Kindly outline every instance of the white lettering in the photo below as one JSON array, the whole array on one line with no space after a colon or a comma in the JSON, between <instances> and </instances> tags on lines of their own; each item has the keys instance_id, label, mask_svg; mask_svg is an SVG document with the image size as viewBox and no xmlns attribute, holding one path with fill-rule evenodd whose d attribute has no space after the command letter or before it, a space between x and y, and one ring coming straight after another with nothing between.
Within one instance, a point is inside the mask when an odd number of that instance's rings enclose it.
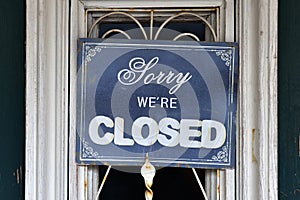
<instances>
[{"instance_id":1,"label":"white lettering","mask_svg":"<svg viewBox=\"0 0 300 200\"><path fill-rule=\"evenodd\" d=\"M114 142L116 145L125 146L130 146L134 145L134 141L132 139L128 138L124 138L124 119L119 117L116 117L115 120L114 134L115 134Z\"/></svg>"},{"instance_id":2,"label":"white lettering","mask_svg":"<svg viewBox=\"0 0 300 200\"><path fill-rule=\"evenodd\" d=\"M170 98L170 108L177 108L177 98Z\"/></svg>"},{"instance_id":3,"label":"white lettering","mask_svg":"<svg viewBox=\"0 0 300 200\"><path fill-rule=\"evenodd\" d=\"M139 57L135 57L129 61L129 69L124 69L118 72L118 80L124 85L132 85L136 83L142 79L146 72L156 65L159 60L159 58L157 57L155 57L148 62L147 65L144 59ZM136 73L140 73L139 76L136 76Z\"/></svg>"},{"instance_id":4,"label":"white lettering","mask_svg":"<svg viewBox=\"0 0 300 200\"><path fill-rule=\"evenodd\" d=\"M150 146L154 144L157 140L157 136L159 132L158 123L157 125L156 121L150 118L146 117L139 117L141 118L137 118L133 123L132 128L132 136L135 141L139 144L145 146ZM149 133L147 137L145 139L142 134L142 129L144 126L148 126L149 130Z\"/></svg>"},{"instance_id":5,"label":"white lettering","mask_svg":"<svg viewBox=\"0 0 300 200\"><path fill-rule=\"evenodd\" d=\"M201 132L195 128L202 127L201 126L201 122L200 120L182 119L180 123L180 146L190 148L201 148L202 146L200 141L195 140L193 139L201 136ZM191 127L192 127L196 129L191 129Z\"/></svg>"},{"instance_id":6,"label":"white lettering","mask_svg":"<svg viewBox=\"0 0 300 200\"><path fill-rule=\"evenodd\" d=\"M162 107L168 108L168 98L164 97L161 97L161 104L160 104L162 108L164 108Z\"/></svg>"},{"instance_id":7,"label":"white lettering","mask_svg":"<svg viewBox=\"0 0 300 200\"><path fill-rule=\"evenodd\" d=\"M138 105L140 107L146 107L148 99L148 97L137 97Z\"/></svg>"},{"instance_id":8,"label":"white lettering","mask_svg":"<svg viewBox=\"0 0 300 200\"><path fill-rule=\"evenodd\" d=\"M92 119L89 125L89 136L94 143L100 145L109 145L114 139L114 144L122 146L133 146L135 142L140 145L145 146L150 146L158 141L162 145L168 147L174 147L179 144L181 147L190 148L206 148L213 149L220 148L226 142L226 130L223 124L214 120L203 120L203 121L192 119L183 119L179 122L175 119L167 117L162 119L157 123L154 119L147 117L138 117L133 123L131 129L132 138L124 138L124 118L117 117L113 120L105 116L97 116ZM114 128L114 133L107 132L101 137L99 134L99 129L101 124L102 124L109 128ZM145 130L147 130L145 135Z\"/></svg>"},{"instance_id":9,"label":"white lettering","mask_svg":"<svg viewBox=\"0 0 300 200\"><path fill-rule=\"evenodd\" d=\"M169 94L174 94L183 84L188 82L192 77L192 75L188 72L184 74L180 72L176 76L175 73L171 71L167 74L163 72L159 72L158 74L150 73L149 70L155 66L156 66L159 60L159 57L156 57L152 58L147 64L146 62L143 58L139 57L134 57L136 58L132 58L129 62L129 69L123 69L119 71L118 76L118 80L121 84L126 85L133 85L137 83L143 79L144 77L143 83L147 85L148 84L153 83L162 84L165 82L166 84L170 84L174 82L176 84L172 86L169 91Z\"/></svg>"},{"instance_id":10,"label":"white lettering","mask_svg":"<svg viewBox=\"0 0 300 200\"><path fill-rule=\"evenodd\" d=\"M113 121L109 118L104 116L96 116L96 117L92 119L89 125L89 135L92 141L97 144L102 145L106 145L110 143L111 143L114 138L114 134L107 132L109 133L105 133L103 137L100 137L98 131L100 125L103 124L107 127L112 128L114 125Z\"/></svg>"},{"instance_id":11,"label":"white lettering","mask_svg":"<svg viewBox=\"0 0 300 200\"><path fill-rule=\"evenodd\" d=\"M224 143L226 139L226 130L223 124L217 121L211 120L203 120L202 123L202 143L203 147L208 148L217 148L221 147ZM216 134L214 139L213 140L211 136L212 136L211 129L215 129L215 134Z\"/></svg>"},{"instance_id":12,"label":"white lettering","mask_svg":"<svg viewBox=\"0 0 300 200\"><path fill-rule=\"evenodd\" d=\"M154 104L156 103L155 99L156 101L156 97L149 97L149 106L150 108L154 108L156 106Z\"/></svg>"},{"instance_id":13,"label":"white lettering","mask_svg":"<svg viewBox=\"0 0 300 200\"><path fill-rule=\"evenodd\" d=\"M158 142L163 145L169 147L173 147L179 144L179 132L175 130L180 128L180 125L178 121L174 119L170 118L163 118L159 123L159 128L162 134L163 132L165 135L161 134L158 135ZM168 139L166 135L168 135L170 138Z\"/></svg>"},{"instance_id":14,"label":"white lettering","mask_svg":"<svg viewBox=\"0 0 300 200\"><path fill-rule=\"evenodd\" d=\"M139 107L147 107L147 106L151 108L155 108L155 107L160 105L161 108L167 108L176 109L177 107L177 98L158 97L139 97L138 95L137 99L137 103Z\"/></svg>"}]
</instances>

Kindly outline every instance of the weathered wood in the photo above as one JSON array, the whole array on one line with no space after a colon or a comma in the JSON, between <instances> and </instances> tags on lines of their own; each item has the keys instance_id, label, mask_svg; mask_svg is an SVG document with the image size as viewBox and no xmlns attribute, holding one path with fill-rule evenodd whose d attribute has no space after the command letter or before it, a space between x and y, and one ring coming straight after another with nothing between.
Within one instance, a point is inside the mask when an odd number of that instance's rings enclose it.
<instances>
[{"instance_id":1,"label":"weathered wood","mask_svg":"<svg viewBox=\"0 0 300 200\"><path fill-rule=\"evenodd\" d=\"M25 199L67 199L68 181L68 81L68 32L69 22L68 17L69 5L69 1L47 1L41 0L37 1L27 0L26 57L26 161L26 180Z\"/></svg>"},{"instance_id":2,"label":"weathered wood","mask_svg":"<svg viewBox=\"0 0 300 200\"><path fill-rule=\"evenodd\" d=\"M240 130L238 142L238 160L237 164L238 176L238 199L248 200L253 199L277 199L277 116L277 1L273 0L263 0L259 1L239 1L239 22L240 60L240 72L241 76L240 97Z\"/></svg>"}]
</instances>

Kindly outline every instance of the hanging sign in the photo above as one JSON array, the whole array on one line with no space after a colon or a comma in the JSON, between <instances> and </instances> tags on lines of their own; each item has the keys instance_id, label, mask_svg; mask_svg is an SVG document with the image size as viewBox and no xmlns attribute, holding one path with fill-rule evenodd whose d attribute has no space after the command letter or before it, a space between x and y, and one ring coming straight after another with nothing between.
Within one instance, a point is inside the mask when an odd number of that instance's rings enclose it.
<instances>
[{"instance_id":1,"label":"hanging sign","mask_svg":"<svg viewBox=\"0 0 300 200\"><path fill-rule=\"evenodd\" d=\"M77 160L78 164L143 165L147 152L153 165L160 166L167 166L217 168L230 167L234 166L237 99L238 63L237 45L233 43L211 43L163 41L81 39L80 38L78 47L77 105Z\"/></svg>"}]
</instances>

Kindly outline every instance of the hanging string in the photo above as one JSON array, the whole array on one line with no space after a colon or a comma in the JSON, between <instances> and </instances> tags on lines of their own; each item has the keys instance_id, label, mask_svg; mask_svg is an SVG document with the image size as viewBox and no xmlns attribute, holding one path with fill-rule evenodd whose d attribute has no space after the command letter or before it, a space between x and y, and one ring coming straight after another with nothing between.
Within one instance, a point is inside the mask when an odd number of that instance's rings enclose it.
<instances>
[{"instance_id":1,"label":"hanging string","mask_svg":"<svg viewBox=\"0 0 300 200\"><path fill-rule=\"evenodd\" d=\"M107 170L104 176L101 184L97 193L95 200L99 200L98 199L103 187L108 175L111 168L111 164L110 166L108 166Z\"/></svg>"},{"instance_id":2,"label":"hanging string","mask_svg":"<svg viewBox=\"0 0 300 200\"><path fill-rule=\"evenodd\" d=\"M195 169L193 167L192 170L198 183L198 185L199 185L202 192L204 196L205 200L208 200L208 198L204 189L199 178L197 173Z\"/></svg>"}]
</instances>

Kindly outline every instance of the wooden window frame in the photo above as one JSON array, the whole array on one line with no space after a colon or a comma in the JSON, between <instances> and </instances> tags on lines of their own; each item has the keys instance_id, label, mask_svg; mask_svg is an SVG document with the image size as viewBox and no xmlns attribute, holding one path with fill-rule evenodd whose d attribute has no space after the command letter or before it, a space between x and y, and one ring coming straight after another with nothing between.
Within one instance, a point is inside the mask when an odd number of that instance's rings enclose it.
<instances>
[{"instance_id":1,"label":"wooden window frame","mask_svg":"<svg viewBox=\"0 0 300 200\"><path fill-rule=\"evenodd\" d=\"M74 164L74 152L69 152L69 146L75 145L69 142L74 140L75 127L71 123L75 121L75 116L70 114L75 107L70 99L74 98L75 86L69 83L73 81L76 76L75 66L76 46L77 37L83 35L84 26L73 19L83 17L82 7L87 6L99 5L99 1L81 1L75 0L67 1L27 0L26 57L26 160L25 199L31 200L40 199L84 199L86 190L75 190L78 185L87 181L76 175L85 169ZM278 199L277 166L277 70L277 0L238 0L235 6L232 0L219 5L226 9L236 6L237 10L236 15L229 13L225 13L225 22L236 23L236 37L240 45L240 74L238 130L237 145L237 162L235 170L225 170L220 175L226 186L224 191L220 191L220 199L244 199ZM136 7L153 6L153 2L149 1L103 1L101 6ZM162 0L166 5L189 7L209 6L216 1L195 0L188 3L181 1L172 0L167 2ZM234 41L234 37L224 34L225 41ZM230 26L225 26L225 32L235 32Z\"/></svg>"}]
</instances>

